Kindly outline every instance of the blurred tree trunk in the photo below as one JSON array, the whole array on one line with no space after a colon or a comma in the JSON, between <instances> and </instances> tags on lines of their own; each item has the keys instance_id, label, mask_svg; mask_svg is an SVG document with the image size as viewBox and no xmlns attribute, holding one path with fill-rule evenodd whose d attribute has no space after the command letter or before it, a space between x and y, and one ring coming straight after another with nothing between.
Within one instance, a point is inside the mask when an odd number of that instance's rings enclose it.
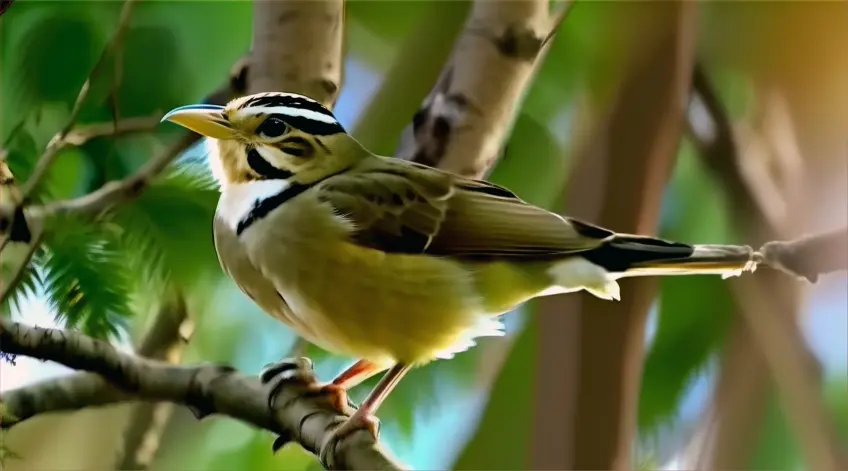
<instances>
[{"instance_id":1,"label":"blurred tree trunk","mask_svg":"<svg viewBox=\"0 0 848 471\"><path fill-rule=\"evenodd\" d=\"M646 317L657 290L656 280L645 278L622 281L622 302L607 302L583 293L542 299L540 310L539 364L535 384L535 412L529 469L631 469ZM691 2L614 4L632 15L631 26L624 32L631 45L623 82L615 98L608 117L598 124L586 149L581 150L565 196L565 212L617 231L651 234L656 232L661 196L677 153L693 63L696 4ZM577 332L571 342L569 332Z\"/></svg>"},{"instance_id":2,"label":"blurred tree trunk","mask_svg":"<svg viewBox=\"0 0 848 471\"><path fill-rule=\"evenodd\" d=\"M728 144L705 150L708 165L722 159L730 164L716 168L738 211L736 222L750 228L746 242L753 245L777 237L787 237L845 226L848 210L844 192L847 177L844 134L848 121L848 59L840 45L848 41L848 3L827 4L794 3L787 4L750 7L749 27L740 27L738 35L723 40L746 47L710 50L720 63L753 75L758 83L781 88L790 108L784 111L794 124L790 129L773 129L764 136L770 151L753 156L747 141L736 142L729 136L715 138ZM748 468L759 440L765 412L772 389L762 352L753 340L745 318L740 315L734 323L730 342L724 353L714 403L716 424L704 466L719 469ZM769 315L779 319L795 319L800 312L798 307L801 284L778 274L758 274L757 283L782 300L773 304L782 310ZM758 184L745 181L739 174L739 166L765 168L774 181L767 182L782 190L778 197L757 197ZM776 211L761 204L773 205L782 198L787 204L780 220L768 217ZM776 113L765 106L764 123L774 128ZM723 5L714 20L720 22L722 10L737 17L742 10ZM783 54L769 53L777 49L787 52ZM789 28L794 32L790 38L785 33ZM731 129L718 130L726 135Z\"/></svg>"}]
</instances>

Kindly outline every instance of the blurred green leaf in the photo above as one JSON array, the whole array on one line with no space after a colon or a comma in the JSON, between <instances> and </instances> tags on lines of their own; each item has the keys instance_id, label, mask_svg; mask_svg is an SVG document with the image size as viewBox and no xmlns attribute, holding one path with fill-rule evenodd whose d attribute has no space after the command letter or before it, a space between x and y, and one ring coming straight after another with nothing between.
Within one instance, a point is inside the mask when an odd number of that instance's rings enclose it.
<instances>
[{"instance_id":1,"label":"blurred green leaf","mask_svg":"<svg viewBox=\"0 0 848 471\"><path fill-rule=\"evenodd\" d=\"M210 187L208 177L183 170L175 170L151 186L134 201L116 208L114 220L122 228L121 243L132 264L144 276L139 282L163 288L171 283L190 288L197 280L220 272L212 240L212 222L218 197L217 191Z\"/></svg>"},{"instance_id":2,"label":"blurred green leaf","mask_svg":"<svg viewBox=\"0 0 848 471\"><path fill-rule=\"evenodd\" d=\"M457 461L453 469L460 470L510 470L527 469L526 465L529 448L534 404L533 395L534 378L537 373L533 367L537 357L538 322L533 312L527 312L526 322L502 367L489 393L488 402L476 428L476 432ZM535 311L535 305L531 309Z\"/></svg>"},{"instance_id":3,"label":"blurred green leaf","mask_svg":"<svg viewBox=\"0 0 848 471\"><path fill-rule=\"evenodd\" d=\"M121 257L121 252L110 232L91 224L85 224L69 219L56 223L46 232L45 241L47 252L44 263L44 279L45 291L51 307L68 328L77 328L86 334L101 338L116 334L125 326L126 320L132 313L129 300L130 294L125 261Z\"/></svg>"},{"instance_id":4,"label":"blurred green leaf","mask_svg":"<svg viewBox=\"0 0 848 471\"><path fill-rule=\"evenodd\" d=\"M147 116L157 111L164 112L183 103L191 87L192 75L181 62L181 46L176 40L174 33L168 28L159 26L130 27L126 37L124 49L123 78L118 94L119 108L122 116Z\"/></svg>"},{"instance_id":5,"label":"blurred green leaf","mask_svg":"<svg viewBox=\"0 0 848 471\"><path fill-rule=\"evenodd\" d=\"M19 57L16 67L19 86L25 95L32 96L34 101L56 101L73 103L97 58L101 43L96 25L87 14L84 4L66 4L55 9L55 13L30 28L20 43L24 51Z\"/></svg>"},{"instance_id":6,"label":"blurred green leaf","mask_svg":"<svg viewBox=\"0 0 848 471\"><path fill-rule=\"evenodd\" d=\"M669 277L661 279L658 324L656 335L647 352L641 387L638 423L642 434L650 435L673 419L689 385L707 366L709 360L723 340L732 318L734 303L727 281L717 276L698 276L694 277ZM693 243L723 243L733 238L723 209L725 202L711 180L702 178L706 171L697 159L689 142L685 140L679 154L672 181L665 198L661 237Z\"/></svg>"}]
</instances>

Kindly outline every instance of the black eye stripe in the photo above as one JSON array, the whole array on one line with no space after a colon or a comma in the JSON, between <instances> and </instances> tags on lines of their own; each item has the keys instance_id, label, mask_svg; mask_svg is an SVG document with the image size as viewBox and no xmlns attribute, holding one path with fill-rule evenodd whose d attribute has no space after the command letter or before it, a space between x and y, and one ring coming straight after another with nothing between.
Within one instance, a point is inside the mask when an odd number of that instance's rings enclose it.
<instances>
[{"instance_id":1,"label":"black eye stripe","mask_svg":"<svg viewBox=\"0 0 848 471\"><path fill-rule=\"evenodd\" d=\"M291 126L308 134L315 135L331 135L345 132L345 130L338 122L329 123L315 120L299 116L294 116L279 114L273 115L281 119Z\"/></svg>"},{"instance_id":2,"label":"black eye stripe","mask_svg":"<svg viewBox=\"0 0 848 471\"><path fill-rule=\"evenodd\" d=\"M288 179L292 177L293 173L289 171L275 167L264 159L255 148L249 148L247 156L247 162L251 169L261 176L267 179Z\"/></svg>"}]
</instances>

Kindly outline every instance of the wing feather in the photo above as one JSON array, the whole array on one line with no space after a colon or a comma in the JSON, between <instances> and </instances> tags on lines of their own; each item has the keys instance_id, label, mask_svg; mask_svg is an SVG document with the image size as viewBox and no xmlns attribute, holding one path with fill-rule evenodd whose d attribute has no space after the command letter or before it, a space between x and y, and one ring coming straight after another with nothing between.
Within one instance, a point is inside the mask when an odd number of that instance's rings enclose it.
<instances>
[{"instance_id":1,"label":"wing feather","mask_svg":"<svg viewBox=\"0 0 848 471\"><path fill-rule=\"evenodd\" d=\"M467 179L431 168L388 159L381 159L376 162L331 178L316 187L319 199L332 205L335 210L354 224L355 230L353 237L356 243L387 252L402 253L424 253L462 258L551 257L596 248L614 234L610 231L553 213L524 202L508 189L483 181Z\"/></svg>"}]
</instances>

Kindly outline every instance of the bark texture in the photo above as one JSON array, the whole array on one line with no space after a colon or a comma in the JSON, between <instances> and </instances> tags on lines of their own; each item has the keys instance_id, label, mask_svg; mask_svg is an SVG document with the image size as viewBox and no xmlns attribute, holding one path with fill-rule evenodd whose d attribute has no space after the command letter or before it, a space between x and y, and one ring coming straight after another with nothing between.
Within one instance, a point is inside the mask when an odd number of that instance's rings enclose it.
<instances>
[{"instance_id":1,"label":"bark texture","mask_svg":"<svg viewBox=\"0 0 848 471\"><path fill-rule=\"evenodd\" d=\"M44 360L55 361L71 368L96 373L104 384L92 380L90 388L67 389L69 385L78 384L83 380L72 377L55 380L7 392L0 396L3 405L0 426L7 429L37 414L86 407L132 401L164 401L189 406L200 415L221 414L243 421L296 441L309 451L317 454L332 430L345 418L337 415L328 404L298 386L286 387L277 397L277 407L270 409L267 399L269 391L257 378L243 376L228 367L209 365L186 367L150 360L117 351L107 343L69 331L26 326L0 317L0 342L6 355L23 355ZM342 439L331 452L333 462L340 469L401 469L377 443L369 432L362 430Z\"/></svg>"},{"instance_id":2,"label":"bark texture","mask_svg":"<svg viewBox=\"0 0 848 471\"><path fill-rule=\"evenodd\" d=\"M544 41L555 22L551 18L547 0L519 0L487 1L482 0L474 2L466 27L458 38L451 57L422 106L413 118L412 127L406 131L396 156L470 177L483 178L500 156L503 142L512 124L515 113L534 70L535 61L542 50Z\"/></svg>"},{"instance_id":3,"label":"bark texture","mask_svg":"<svg viewBox=\"0 0 848 471\"><path fill-rule=\"evenodd\" d=\"M281 1L261 0L254 3L253 44L250 62L249 93L276 91L298 93L312 98L331 108L335 104L342 82L344 15L344 0L287 0Z\"/></svg>"}]
</instances>

